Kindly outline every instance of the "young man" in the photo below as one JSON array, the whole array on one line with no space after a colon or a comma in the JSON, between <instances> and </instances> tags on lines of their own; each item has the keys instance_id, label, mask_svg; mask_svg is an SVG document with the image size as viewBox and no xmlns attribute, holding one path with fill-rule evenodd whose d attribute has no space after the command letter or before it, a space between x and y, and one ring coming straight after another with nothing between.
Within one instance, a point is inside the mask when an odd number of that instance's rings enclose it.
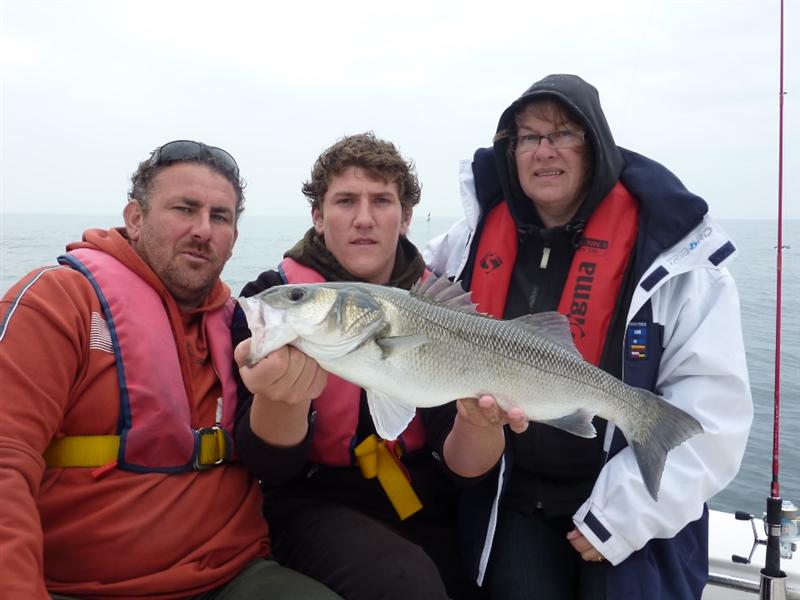
<instances>
[{"instance_id":1,"label":"young man","mask_svg":"<svg viewBox=\"0 0 800 600\"><path fill-rule=\"evenodd\" d=\"M244 366L249 350L250 333L239 309L232 326L241 376L246 387L237 426L237 445L244 461L263 484L266 494L265 511L272 528L276 555L282 563L319 580L349 600L481 598L462 570L456 534L455 489L439 462L444 436L451 429L456 408L420 410L396 445L377 438L363 390L321 370L317 363L293 347L282 347L252 367ZM318 159L303 190L311 203L313 227L287 254L278 269L267 271L245 287L241 295L248 296L282 283L325 281L363 281L409 289L426 270L419 252L405 237L414 207L420 199L420 188L413 168L391 144L369 133L346 137L327 149ZM377 456L391 457L384 463L393 467L370 472L369 462ZM400 490L379 483L394 479ZM290 464L296 474L284 477Z\"/></svg>"},{"instance_id":2,"label":"young man","mask_svg":"<svg viewBox=\"0 0 800 600\"><path fill-rule=\"evenodd\" d=\"M0 571L4 597L185 598L213 592L216 598L339 598L320 584L264 558L269 554L267 527L260 513L261 495L258 485L238 461L231 440L237 399L230 336L231 300L229 290L218 278L237 238L237 219L243 208L243 191L236 162L225 150L182 139L158 147L133 175L130 199L124 210L125 228L88 231L59 258L60 265L36 269L11 288L0 304L0 375L4 388L0 401L0 490L5 505L0 514Z\"/></svg>"}]
</instances>

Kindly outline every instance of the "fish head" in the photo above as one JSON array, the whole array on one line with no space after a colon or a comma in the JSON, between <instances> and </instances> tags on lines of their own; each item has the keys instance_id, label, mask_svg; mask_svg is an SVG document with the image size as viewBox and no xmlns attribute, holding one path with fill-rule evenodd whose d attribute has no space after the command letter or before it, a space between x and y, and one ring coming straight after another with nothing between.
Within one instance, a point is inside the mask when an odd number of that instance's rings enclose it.
<instances>
[{"instance_id":1,"label":"fish head","mask_svg":"<svg viewBox=\"0 0 800 600\"><path fill-rule=\"evenodd\" d=\"M384 326L383 313L377 301L357 287L317 284L295 285L277 286L249 298L241 298L237 300L242 308L252 334L250 364L254 364L279 347L292 343L314 359L334 359L350 352L368 338L375 335Z\"/></svg>"}]
</instances>

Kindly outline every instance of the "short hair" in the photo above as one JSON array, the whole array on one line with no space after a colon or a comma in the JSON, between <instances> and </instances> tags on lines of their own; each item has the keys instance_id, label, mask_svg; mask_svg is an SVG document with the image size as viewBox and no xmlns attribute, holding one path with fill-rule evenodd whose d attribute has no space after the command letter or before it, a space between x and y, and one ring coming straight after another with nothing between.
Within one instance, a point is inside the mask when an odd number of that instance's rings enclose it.
<instances>
[{"instance_id":1,"label":"short hair","mask_svg":"<svg viewBox=\"0 0 800 600\"><path fill-rule=\"evenodd\" d=\"M393 182L397 184L401 204L404 214L410 214L412 207L419 203L421 195L421 188L413 161L404 159L392 142L377 138L371 130L367 132L343 137L323 152L314 163L309 180L303 183L302 192L307 198L313 209L321 209L322 202L333 177L340 175L347 167L358 167L367 171L370 175L382 179L388 183Z\"/></svg>"},{"instance_id":2,"label":"short hair","mask_svg":"<svg viewBox=\"0 0 800 600\"><path fill-rule=\"evenodd\" d=\"M533 116L552 123L558 127L571 123L583 128L582 122L578 116L564 104L554 99L544 98L523 105L515 112L515 125L518 130L521 118L529 114Z\"/></svg>"},{"instance_id":3,"label":"short hair","mask_svg":"<svg viewBox=\"0 0 800 600\"><path fill-rule=\"evenodd\" d=\"M188 158L174 160L155 160L161 146L152 151L149 157L140 163L131 177L131 188L128 194L129 201L137 201L145 213L148 209L148 197L152 190L154 181L158 174L168 167L180 163L194 163L207 166L230 182L236 195L235 219L244 211L244 191L246 184L237 171L225 163L205 148Z\"/></svg>"},{"instance_id":4,"label":"short hair","mask_svg":"<svg viewBox=\"0 0 800 600\"><path fill-rule=\"evenodd\" d=\"M572 123L584 129L583 121L566 105L552 97L544 97L535 99L520 105L514 113L514 120L496 133L493 139L495 141L508 137L515 138L521 118L529 114L536 117L554 124L557 128ZM513 150L511 144L508 149Z\"/></svg>"}]
</instances>

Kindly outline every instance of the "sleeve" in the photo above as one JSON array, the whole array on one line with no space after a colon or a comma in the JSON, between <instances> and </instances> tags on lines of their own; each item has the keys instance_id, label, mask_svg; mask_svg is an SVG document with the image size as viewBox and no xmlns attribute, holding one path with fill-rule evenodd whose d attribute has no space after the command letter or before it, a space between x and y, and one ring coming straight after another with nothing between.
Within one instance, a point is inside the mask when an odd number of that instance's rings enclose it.
<instances>
[{"instance_id":1,"label":"sleeve","mask_svg":"<svg viewBox=\"0 0 800 600\"><path fill-rule=\"evenodd\" d=\"M300 472L307 460L311 446L312 422L309 423L309 431L304 440L299 445L289 448L274 446L265 442L254 433L250 425L250 413L253 397L242 382L237 369L234 369L238 386L238 397L235 436L236 445L240 460L246 466L253 476L265 485L273 486L286 482ZM283 282L276 271L265 271L256 280L246 284L242 290L241 296L249 297ZM251 336L243 311L237 304L234 310L231 330L233 347Z\"/></svg>"},{"instance_id":2,"label":"sleeve","mask_svg":"<svg viewBox=\"0 0 800 600\"><path fill-rule=\"evenodd\" d=\"M657 502L650 497L643 484L631 448L625 448L607 462L600 474L590 497L574 516L576 525L592 544L613 564L618 564L653 538L671 538L688 524L701 516L704 503L728 484L737 473L744 453L753 414L736 286L727 269L696 269L667 281L651 298L655 320L664 324L664 346L656 387L662 398L698 418L705 432L695 436L669 452L663 473ZM603 542L595 532L597 520L606 528Z\"/></svg>"},{"instance_id":3,"label":"sleeve","mask_svg":"<svg viewBox=\"0 0 800 600\"><path fill-rule=\"evenodd\" d=\"M422 408L418 409L421 417L425 426L427 444L431 451L439 456L443 456L443 447L447 436L452 428L456 413L455 401L443 405L430 408Z\"/></svg>"},{"instance_id":4,"label":"sleeve","mask_svg":"<svg viewBox=\"0 0 800 600\"><path fill-rule=\"evenodd\" d=\"M92 310L89 298L95 298L89 282L81 275L65 267L53 267L30 274L9 290L0 303L0 379L3 383L3 391L0 395L0 493L4 506L0 513L0 578L3 582L3 593L8 597L49 598L44 584L43 532L36 502L45 469L43 453L59 428L73 393L73 389L86 363L88 338Z\"/></svg>"},{"instance_id":5,"label":"sleeve","mask_svg":"<svg viewBox=\"0 0 800 600\"><path fill-rule=\"evenodd\" d=\"M418 409L425 426L427 443L429 450L433 455L439 465L453 482L460 487L467 487L476 485L489 478L494 479L497 475L497 465L482 475L475 477L464 477L451 470L444 459L444 443L453 426L457 413L455 401L436 407ZM508 432L506 427L505 433L508 440Z\"/></svg>"},{"instance_id":6,"label":"sleeve","mask_svg":"<svg viewBox=\"0 0 800 600\"><path fill-rule=\"evenodd\" d=\"M430 240L421 253L429 269L439 275L459 279L468 259L470 244L479 219L480 209L472 160L462 160L459 164L459 189L465 216L452 225L448 231ZM495 173L494 160L491 148L476 151L476 161L479 153L482 157L481 164L488 160L490 165L488 169L481 169L490 175ZM496 190L499 194L499 183Z\"/></svg>"},{"instance_id":7,"label":"sleeve","mask_svg":"<svg viewBox=\"0 0 800 600\"><path fill-rule=\"evenodd\" d=\"M468 257L469 244L472 232L466 219L460 219L448 231L430 240L421 253L429 269L440 276L454 277L458 278Z\"/></svg>"}]
</instances>

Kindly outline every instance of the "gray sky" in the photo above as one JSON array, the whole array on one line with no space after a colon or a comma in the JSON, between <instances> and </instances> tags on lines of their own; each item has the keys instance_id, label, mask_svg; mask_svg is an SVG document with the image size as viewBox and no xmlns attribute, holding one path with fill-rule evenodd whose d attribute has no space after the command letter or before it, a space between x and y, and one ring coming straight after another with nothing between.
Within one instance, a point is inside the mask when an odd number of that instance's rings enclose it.
<instances>
[{"instance_id":1,"label":"gray sky","mask_svg":"<svg viewBox=\"0 0 800 600\"><path fill-rule=\"evenodd\" d=\"M131 173L155 146L172 139L192 138L226 148L237 158L247 183L247 211L252 214L306 215L308 209L299 189L318 153L341 136L370 129L397 144L405 156L415 159L424 190L416 215L459 216L457 162L490 143L500 112L534 81L552 72L576 73L597 87L617 143L662 162L709 202L714 215L725 218L771 218L777 214L779 3L775 0L666 0L444 1L428 0L305 2L182 1L0 0L0 212L120 213ZM800 0L786 0L784 216L800 217Z\"/></svg>"}]
</instances>

